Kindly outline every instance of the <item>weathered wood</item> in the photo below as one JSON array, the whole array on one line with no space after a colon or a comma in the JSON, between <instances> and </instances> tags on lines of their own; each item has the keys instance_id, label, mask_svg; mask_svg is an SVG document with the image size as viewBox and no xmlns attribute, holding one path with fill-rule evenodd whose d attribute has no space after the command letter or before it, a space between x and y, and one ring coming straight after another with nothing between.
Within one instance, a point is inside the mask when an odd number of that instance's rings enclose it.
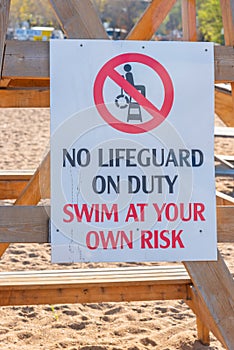
<instances>
[{"instance_id":1,"label":"weathered wood","mask_svg":"<svg viewBox=\"0 0 234 350\"><path fill-rule=\"evenodd\" d=\"M218 241L221 242L233 242L234 244L234 221L233 217L234 213L234 202L232 206L223 205L225 206L218 206L217 209L217 221Z\"/></svg>"},{"instance_id":2,"label":"weathered wood","mask_svg":"<svg viewBox=\"0 0 234 350\"><path fill-rule=\"evenodd\" d=\"M228 349L234 349L234 339L233 335L234 317L234 281L227 267L220 254L218 254L218 261L195 262L197 261L189 262L185 262L184 264L190 276L197 293L202 302L202 306L208 320L211 319L214 324L207 323L208 327L225 346Z\"/></svg>"},{"instance_id":3,"label":"weathered wood","mask_svg":"<svg viewBox=\"0 0 234 350\"><path fill-rule=\"evenodd\" d=\"M234 198L223 193L222 192L216 191L216 205L222 206L226 205L231 206L229 205L234 205Z\"/></svg>"},{"instance_id":4,"label":"weathered wood","mask_svg":"<svg viewBox=\"0 0 234 350\"><path fill-rule=\"evenodd\" d=\"M48 153L26 186L23 191L20 195L15 202L15 205L35 205L39 202L41 198L50 198L50 153Z\"/></svg>"},{"instance_id":5,"label":"weathered wood","mask_svg":"<svg viewBox=\"0 0 234 350\"><path fill-rule=\"evenodd\" d=\"M14 171L10 170L12 171L0 171L0 199L14 199L18 198L18 197L25 187L31 178L33 174L33 172L27 171Z\"/></svg>"},{"instance_id":6,"label":"weathered wood","mask_svg":"<svg viewBox=\"0 0 234 350\"><path fill-rule=\"evenodd\" d=\"M25 78L18 77L10 78L11 77L7 78L2 78L0 81L0 88L4 87L5 88L27 87L33 88L42 87L50 87L50 79L48 78L23 77Z\"/></svg>"},{"instance_id":7,"label":"weathered wood","mask_svg":"<svg viewBox=\"0 0 234 350\"><path fill-rule=\"evenodd\" d=\"M127 37L128 40L150 40L165 18L177 0L171 0L167 1L163 0L153 0L149 5L139 20L130 32Z\"/></svg>"},{"instance_id":8,"label":"weathered wood","mask_svg":"<svg viewBox=\"0 0 234 350\"><path fill-rule=\"evenodd\" d=\"M27 242L36 243L43 243L48 242L48 228L49 214L50 208L45 207L41 206L27 206L23 207L11 206L0 206L0 242L8 243L13 242L19 242L23 243Z\"/></svg>"},{"instance_id":9,"label":"weathered wood","mask_svg":"<svg viewBox=\"0 0 234 350\"><path fill-rule=\"evenodd\" d=\"M224 31L225 45L228 45L234 47L234 0L220 0L222 16L223 24ZM232 119L234 119L234 84L232 81L231 85L232 89L232 111L233 115ZM234 121L232 121L232 125L230 126L234 126Z\"/></svg>"},{"instance_id":10,"label":"weathered wood","mask_svg":"<svg viewBox=\"0 0 234 350\"><path fill-rule=\"evenodd\" d=\"M232 95L230 91L227 91L223 89L216 86L215 89L215 111L217 114L228 127L234 127L234 120L232 99Z\"/></svg>"},{"instance_id":11,"label":"weathered wood","mask_svg":"<svg viewBox=\"0 0 234 350\"><path fill-rule=\"evenodd\" d=\"M210 334L209 327L208 329L204 322L203 323L200 317L198 317L196 318L197 330L197 335L198 339L202 344L206 345L206 346L210 344Z\"/></svg>"},{"instance_id":12,"label":"weathered wood","mask_svg":"<svg viewBox=\"0 0 234 350\"><path fill-rule=\"evenodd\" d=\"M189 300L186 300L186 302L193 312L197 315L199 315L199 319L198 317L197 319L201 320L202 324L206 326L207 330L212 330L212 332L220 342L224 345L223 340L219 333L218 334L216 325L209 312L207 312L207 307L205 303L198 294L193 285L190 289L190 296L191 296ZM207 339L207 343L204 342L205 345L209 345L209 333L207 338L206 330L203 338L201 339L198 335L198 339L202 342Z\"/></svg>"},{"instance_id":13,"label":"weathered wood","mask_svg":"<svg viewBox=\"0 0 234 350\"><path fill-rule=\"evenodd\" d=\"M49 42L33 42L27 41L23 42L19 41L6 41L6 51L3 69L3 78L10 80L6 82L5 87L9 84L12 79L21 79L21 85L17 84L9 86L29 86L29 82L25 85L22 81L26 78L49 79ZM234 72L233 68L234 60L234 47L215 46L214 50L215 68L215 78L216 82L225 82L234 81ZM36 86L44 86L45 82L39 80ZM130 33L128 38L131 38ZM48 87L48 80L46 85Z\"/></svg>"},{"instance_id":14,"label":"weathered wood","mask_svg":"<svg viewBox=\"0 0 234 350\"><path fill-rule=\"evenodd\" d=\"M0 108L17 107L25 108L48 107L50 106L50 91L48 87L41 87L37 88L18 88L0 89Z\"/></svg>"},{"instance_id":15,"label":"weathered wood","mask_svg":"<svg viewBox=\"0 0 234 350\"><path fill-rule=\"evenodd\" d=\"M196 21L196 1L194 0L182 0L182 18L183 36L183 40L186 41L195 41L197 40Z\"/></svg>"},{"instance_id":16,"label":"weathered wood","mask_svg":"<svg viewBox=\"0 0 234 350\"><path fill-rule=\"evenodd\" d=\"M2 0L0 4L0 78L1 80L2 73L2 69L4 57L5 45L6 36L8 24L9 15L10 5L10 0Z\"/></svg>"},{"instance_id":17,"label":"weathered wood","mask_svg":"<svg viewBox=\"0 0 234 350\"><path fill-rule=\"evenodd\" d=\"M191 282L185 270L182 266L168 266L163 268L159 267L116 268L110 269L88 269L52 271L4 273L0 274L0 306L13 305L53 304L72 303L88 303L114 301L112 302L125 301L162 300L173 299L187 299Z\"/></svg>"},{"instance_id":18,"label":"weathered wood","mask_svg":"<svg viewBox=\"0 0 234 350\"><path fill-rule=\"evenodd\" d=\"M0 206L0 243L24 243L26 242L31 243L35 242L40 243L46 243L50 242L48 232L48 222L50 215L50 206L28 206ZM218 240L220 242L234 242L234 206L217 206L217 218Z\"/></svg>"},{"instance_id":19,"label":"weathered wood","mask_svg":"<svg viewBox=\"0 0 234 350\"><path fill-rule=\"evenodd\" d=\"M2 76L5 77L38 77L42 78L45 77L49 77L49 42L32 41L28 41L8 40L6 43L5 59L4 62Z\"/></svg>"},{"instance_id":20,"label":"weathered wood","mask_svg":"<svg viewBox=\"0 0 234 350\"><path fill-rule=\"evenodd\" d=\"M227 45L234 46L234 1L232 0L220 0L221 9L222 13L222 16L224 31L225 44Z\"/></svg>"},{"instance_id":21,"label":"weathered wood","mask_svg":"<svg viewBox=\"0 0 234 350\"><path fill-rule=\"evenodd\" d=\"M215 63L214 61L215 67L215 81L218 83L233 82L234 80L234 68L233 70L234 62L234 47L230 46L215 46L214 49Z\"/></svg>"},{"instance_id":22,"label":"weathered wood","mask_svg":"<svg viewBox=\"0 0 234 350\"><path fill-rule=\"evenodd\" d=\"M50 3L61 26L66 34L69 38L92 39L108 39L107 34L102 24L94 6L91 0L86 0L49 0Z\"/></svg>"}]
</instances>

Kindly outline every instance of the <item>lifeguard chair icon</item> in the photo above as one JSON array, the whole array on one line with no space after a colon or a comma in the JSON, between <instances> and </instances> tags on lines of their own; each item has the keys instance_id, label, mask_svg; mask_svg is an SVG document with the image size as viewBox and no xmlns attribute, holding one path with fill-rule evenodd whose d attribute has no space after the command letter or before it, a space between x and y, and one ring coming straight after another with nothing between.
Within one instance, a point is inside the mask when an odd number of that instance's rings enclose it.
<instances>
[{"instance_id":1,"label":"lifeguard chair icon","mask_svg":"<svg viewBox=\"0 0 234 350\"><path fill-rule=\"evenodd\" d=\"M134 120L134 121L138 121L142 122L141 106L137 103L139 102L134 101L131 96L127 95L123 89L122 87L121 90L121 94L116 97L115 102L116 106L121 109L126 108L128 107L127 122ZM130 64L126 64L124 65L125 75L125 79L133 86L145 97L146 95L146 89L144 85L135 85L133 75L132 71L131 73L132 68Z\"/></svg>"}]
</instances>

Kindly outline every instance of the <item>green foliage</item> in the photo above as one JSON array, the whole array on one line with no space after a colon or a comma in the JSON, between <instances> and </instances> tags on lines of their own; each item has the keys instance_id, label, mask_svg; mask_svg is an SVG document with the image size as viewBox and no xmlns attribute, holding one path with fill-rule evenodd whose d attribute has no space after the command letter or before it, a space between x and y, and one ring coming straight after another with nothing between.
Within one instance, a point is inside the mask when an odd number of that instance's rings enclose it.
<instances>
[{"instance_id":1,"label":"green foliage","mask_svg":"<svg viewBox=\"0 0 234 350\"><path fill-rule=\"evenodd\" d=\"M221 33L222 27L222 19L220 7L220 1L218 0L208 0L204 1L200 1L200 6L198 10L198 14L199 28L201 33L206 41L212 41L218 43L223 43L223 37Z\"/></svg>"},{"instance_id":2,"label":"green foliage","mask_svg":"<svg viewBox=\"0 0 234 350\"><path fill-rule=\"evenodd\" d=\"M170 33L170 32L174 30L181 31L182 29L181 7L181 0L178 0L171 10L167 17L166 17L164 21L161 25L157 32L157 34L166 35Z\"/></svg>"},{"instance_id":3,"label":"green foliage","mask_svg":"<svg viewBox=\"0 0 234 350\"><path fill-rule=\"evenodd\" d=\"M58 27L58 23L54 15L51 7L48 0L11 0L10 15L10 25L13 26L19 25L23 21L27 21L33 26L37 25L46 26L53 26Z\"/></svg>"}]
</instances>

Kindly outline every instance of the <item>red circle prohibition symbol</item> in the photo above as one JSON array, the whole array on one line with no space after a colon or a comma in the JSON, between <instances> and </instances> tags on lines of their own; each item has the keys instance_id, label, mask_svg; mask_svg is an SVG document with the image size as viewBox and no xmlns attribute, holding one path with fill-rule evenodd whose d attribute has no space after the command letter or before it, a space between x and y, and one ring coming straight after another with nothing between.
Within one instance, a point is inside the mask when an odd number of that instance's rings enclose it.
<instances>
[{"instance_id":1,"label":"red circle prohibition symbol","mask_svg":"<svg viewBox=\"0 0 234 350\"><path fill-rule=\"evenodd\" d=\"M96 77L94 84L94 99L97 110L103 119L112 127L122 132L136 134L147 132L155 128L165 120L169 113L172 107L174 98L174 90L171 78L165 68L156 60L146 55L138 53L129 53L116 56L103 65ZM150 120L139 124L131 124L123 122L116 118L107 108L104 99L103 92L104 84L107 78L111 79L118 85L153 117ZM160 78L163 84L164 90L164 100L161 109L159 109L155 106L132 85L117 72L115 68L122 64L131 62L134 62L146 65L152 69Z\"/></svg>"}]
</instances>

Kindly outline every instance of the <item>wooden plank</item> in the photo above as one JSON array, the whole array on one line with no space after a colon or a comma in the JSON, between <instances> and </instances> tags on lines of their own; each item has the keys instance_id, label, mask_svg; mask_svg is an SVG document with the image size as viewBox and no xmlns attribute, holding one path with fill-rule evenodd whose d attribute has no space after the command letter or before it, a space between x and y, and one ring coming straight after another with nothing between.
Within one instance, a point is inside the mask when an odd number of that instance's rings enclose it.
<instances>
[{"instance_id":1,"label":"wooden plank","mask_svg":"<svg viewBox=\"0 0 234 350\"><path fill-rule=\"evenodd\" d=\"M9 15L10 5L10 0L3 0L1 1L0 12L0 80L1 78L2 74L3 60L4 60L5 44L6 36L8 24Z\"/></svg>"},{"instance_id":2,"label":"wooden plank","mask_svg":"<svg viewBox=\"0 0 234 350\"><path fill-rule=\"evenodd\" d=\"M42 78L45 77L49 77L49 42L32 41L28 41L8 40L6 43L5 61L4 62L2 76L5 77L38 77Z\"/></svg>"},{"instance_id":3,"label":"wooden plank","mask_svg":"<svg viewBox=\"0 0 234 350\"><path fill-rule=\"evenodd\" d=\"M33 175L33 171L20 171L11 170L7 171L0 171L0 199L14 199L18 198L18 197L25 187Z\"/></svg>"},{"instance_id":4,"label":"wooden plank","mask_svg":"<svg viewBox=\"0 0 234 350\"><path fill-rule=\"evenodd\" d=\"M0 170L0 181L26 181L30 180L34 172L31 170Z\"/></svg>"},{"instance_id":5,"label":"wooden plank","mask_svg":"<svg viewBox=\"0 0 234 350\"><path fill-rule=\"evenodd\" d=\"M185 262L184 264L190 276L197 293L202 303L202 307L206 315L208 327L224 345L228 349L234 349L233 324L234 326L234 281L227 267L220 254L218 253L218 261L195 262L197 261L189 262ZM208 320L212 320L213 324L209 324Z\"/></svg>"},{"instance_id":6,"label":"wooden plank","mask_svg":"<svg viewBox=\"0 0 234 350\"><path fill-rule=\"evenodd\" d=\"M183 40L186 41L197 41L196 21L196 1L194 0L182 0L182 18L183 36Z\"/></svg>"},{"instance_id":7,"label":"wooden plank","mask_svg":"<svg viewBox=\"0 0 234 350\"><path fill-rule=\"evenodd\" d=\"M225 44L234 47L234 0L220 0L223 24L224 32ZM232 125L230 126L234 126L234 84L232 81L231 85L232 91Z\"/></svg>"},{"instance_id":8,"label":"wooden plank","mask_svg":"<svg viewBox=\"0 0 234 350\"><path fill-rule=\"evenodd\" d=\"M0 206L0 243L23 243L27 242L30 243L34 242L41 243L45 243L49 242L48 227L48 222L50 215L50 206L28 206L19 207L13 206ZM218 241L221 242L234 242L234 206L217 206L217 219Z\"/></svg>"},{"instance_id":9,"label":"wooden plank","mask_svg":"<svg viewBox=\"0 0 234 350\"><path fill-rule=\"evenodd\" d=\"M222 83L229 82L233 82L234 80L234 72L233 68L234 56L234 47L230 46L216 46L214 47L215 65L215 81L218 83L224 82Z\"/></svg>"},{"instance_id":10,"label":"wooden plank","mask_svg":"<svg viewBox=\"0 0 234 350\"><path fill-rule=\"evenodd\" d=\"M227 45L234 46L234 1L232 0L220 0L221 9L222 13L222 16L224 31L225 44Z\"/></svg>"},{"instance_id":11,"label":"wooden plank","mask_svg":"<svg viewBox=\"0 0 234 350\"><path fill-rule=\"evenodd\" d=\"M49 42L13 41L6 41L6 51L3 69L3 77L8 80L5 86L7 86L12 79L24 79L26 78L49 79ZM225 82L234 81L234 72L233 68L234 56L234 47L215 46L214 50L215 66L215 78L216 82ZM142 33L141 35L142 39L146 38L146 34ZM37 82L38 86L42 86L43 82ZM129 34L129 39L133 39L133 36ZM141 24L139 21L139 28L141 28ZM23 84L18 86L29 86ZM142 17L143 25L144 23L143 19Z\"/></svg>"},{"instance_id":12,"label":"wooden plank","mask_svg":"<svg viewBox=\"0 0 234 350\"><path fill-rule=\"evenodd\" d=\"M149 5L139 20L127 36L127 40L150 40L165 18L177 0L167 0L169 1L161 0L153 0Z\"/></svg>"},{"instance_id":13,"label":"wooden plank","mask_svg":"<svg viewBox=\"0 0 234 350\"><path fill-rule=\"evenodd\" d=\"M28 87L32 88L39 87L50 87L50 79L48 78L42 78L26 77L22 78L20 77L12 78L8 77L10 78L2 78L0 81L0 88L5 87L3 88L22 87Z\"/></svg>"},{"instance_id":14,"label":"wooden plank","mask_svg":"<svg viewBox=\"0 0 234 350\"><path fill-rule=\"evenodd\" d=\"M0 209L0 242L20 242L43 243L48 241L48 223L49 219L48 214L45 207L28 207L6 206L2 206Z\"/></svg>"},{"instance_id":15,"label":"wooden plank","mask_svg":"<svg viewBox=\"0 0 234 350\"><path fill-rule=\"evenodd\" d=\"M39 202L41 198L50 198L50 153L49 151L44 159L20 195L15 202L15 205L35 205Z\"/></svg>"},{"instance_id":16,"label":"wooden plank","mask_svg":"<svg viewBox=\"0 0 234 350\"><path fill-rule=\"evenodd\" d=\"M49 107L50 105L50 92L48 87L42 87L38 88L32 88L34 89L26 88L22 88L0 89L0 108L4 108L11 107L11 108L18 107L24 108Z\"/></svg>"},{"instance_id":17,"label":"wooden plank","mask_svg":"<svg viewBox=\"0 0 234 350\"><path fill-rule=\"evenodd\" d=\"M20 194L26 186L28 184L28 180L16 181L18 180L10 181L5 181L1 180L0 183L0 200L9 199L17 199Z\"/></svg>"},{"instance_id":18,"label":"wooden plank","mask_svg":"<svg viewBox=\"0 0 234 350\"><path fill-rule=\"evenodd\" d=\"M168 266L163 268L158 265L153 267L122 268L102 269L83 269L60 271L45 271L9 272L0 274L0 305L21 305L71 303L88 303L90 302L125 301L163 300L174 299L186 299L188 298L191 281L183 267Z\"/></svg>"},{"instance_id":19,"label":"wooden plank","mask_svg":"<svg viewBox=\"0 0 234 350\"><path fill-rule=\"evenodd\" d=\"M234 205L234 198L223 193L218 191L216 191L216 205L220 205L222 206L227 205L231 206L229 205Z\"/></svg>"},{"instance_id":20,"label":"wooden plank","mask_svg":"<svg viewBox=\"0 0 234 350\"><path fill-rule=\"evenodd\" d=\"M215 111L217 114L228 127L234 127L234 119L233 112L232 95L230 91L225 91L222 89L216 86L215 89Z\"/></svg>"},{"instance_id":21,"label":"wooden plank","mask_svg":"<svg viewBox=\"0 0 234 350\"><path fill-rule=\"evenodd\" d=\"M69 38L92 39L108 39L108 36L100 20L93 3L89 0L65 0L49 0L50 3L61 26L66 34Z\"/></svg>"},{"instance_id":22,"label":"wooden plank","mask_svg":"<svg viewBox=\"0 0 234 350\"><path fill-rule=\"evenodd\" d=\"M233 217L234 213L234 204L233 202L233 206L218 206L217 209L217 221L218 241L221 242L233 242L234 244L234 221Z\"/></svg>"},{"instance_id":23,"label":"wooden plank","mask_svg":"<svg viewBox=\"0 0 234 350\"><path fill-rule=\"evenodd\" d=\"M84 303L115 302L132 301L160 300L186 299L188 286L185 284L181 284L163 285L151 283L138 284L130 284L119 286L114 284L106 286L90 285L80 287L76 285L65 287L60 280L60 283L52 288L37 288L37 290L28 288L17 289L7 288L0 288L0 306L51 304Z\"/></svg>"},{"instance_id":24,"label":"wooden plank","mask_svg":"<svg viewBox=\"0 0 234 350\"><path fill-rule=\"evenodd\" d=\"M196 319L197 329L197 336L199 341L203 344L207 346L210 345L210 334L209 327L208 329L206 325L201 319L199 315Z\"/></svg>"},{"instance_id":25,"label":"wooden plank","mask_svg":"<svg viewBox=\"0 0 234 350\"><path fill-rule=\"evenodd\" d=\"M207 329L212 330L213 333L219 341L223 344L223 340L219 333L218 334L216 325L209 312L207 312L207 307L203 300L199 296L193 285L190 289L191 298L190 299L192 300L186 300L186 302L193 312L197 315L199 315L199 320L203 320L202 321L203 326L205 324L207 328ZM205 334L204 333L204 337L200 338L198 334L198 338L204 345L209 345L209 335ZM208 341L206 342L203 343L203 341ZM206 329L205 332L207 332Z\"/></svg>"}]
</instances>

